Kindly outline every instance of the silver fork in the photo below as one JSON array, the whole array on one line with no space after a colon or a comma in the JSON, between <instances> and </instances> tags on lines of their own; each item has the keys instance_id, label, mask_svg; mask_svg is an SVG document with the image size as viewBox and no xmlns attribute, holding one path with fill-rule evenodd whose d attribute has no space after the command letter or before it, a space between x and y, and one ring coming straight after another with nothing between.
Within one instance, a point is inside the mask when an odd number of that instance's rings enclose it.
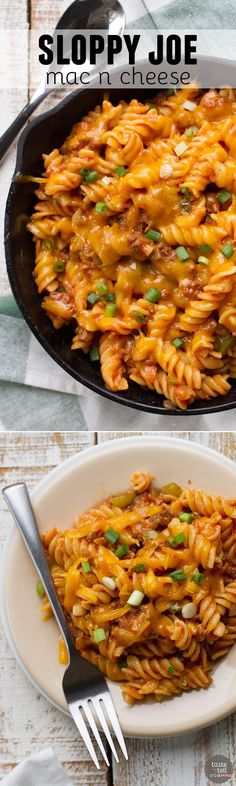
<instances>
[{"instance_id":1,"label":"silver fork","mask_svg":"<svg viewBox=\"0 0 236 786\"><path fill-rule=\"evenodd\" d=\"M80 656L74 646L68 630L67 623L53 583L44 552L27 488L26 483L17 483L3 488L3 495L19 529L43 583L53 611L67 645L70 657L70 661L63 678L63 688L70 712L88 750L97 768L101 769L99 763L90 734L91 732L98 745L108 767L109 761L97 725L98 720L117 763L119 761L109 728L108 721L126 759L128 759L127 750L119 722L105 679L96 667ZM97 719L95 719L94 712L96 713Z\"/></svg>"}]
</instances>

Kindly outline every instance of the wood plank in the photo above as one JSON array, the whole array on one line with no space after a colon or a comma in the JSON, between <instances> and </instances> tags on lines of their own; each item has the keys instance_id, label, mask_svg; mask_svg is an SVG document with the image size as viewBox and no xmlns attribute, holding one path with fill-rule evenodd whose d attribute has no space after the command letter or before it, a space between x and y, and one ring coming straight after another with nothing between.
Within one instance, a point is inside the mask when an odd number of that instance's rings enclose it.
<instances>
[{"instance_id":1,"label":"wood plank","mask_svg":"<svg viewBox=\"0 0 236 786\"><path fill-rule=\"evenodd\" d=\"M62 433L40 432L2 432L0 436L0 472L1 488L7 483L19 482L26 479L29 489L33 489L40 479L44 476L59 463L75 453L94 444L94 434L90 432L66 432ZM11 515L3 498L0 493L0 516L2 524L0 531L0 544L3 544L11 523Z\"/></svg>"},{"instance_id":2,"label":"wood plank","mask_svg":"<svg viewBox=\"0 0 236 786\"><path fill-rule=\"evenodd\" d=\"M26 103L28 94L28 34L27 30L28 22L27 0L11 0L2 0L0 11L0 30L5 31L5 54L10 54L7 58L2 57L0 69L0 74L4 80L4 87L1 91L1 104L4 109L0 116L0 136ZM16 149L16 142L14 142L1 164L0 218L0 294L10 294L10 288L5 265L4 236L4 218L6 201L12 175L15 167Z\"/></svg>"},{"instance_id":3,"label":"wood plank","mask_svg":"<svg viewBox=\"0 0 236 786\"><path fill-rule=\"evenodd\" d=\"M0 433L0 463L4 471L8 468L15 467L17 462L17 467L32 467L32 463L37 456L36 469L43 467L48 471L50 467L54 466L61 461L64 460L73 453L78 452L93 444L95 438L93 432L54 432L42 431L40 432L9 432L6 439L5 433Z\"/></svg>"},{"instance_id":4,"label":"wood plank","mask_svg":"<svg viewBox=\"0 0 236 786\"><path fill-rule=\"evenodd\" d=\"M209 447L215 450L223 453L234 460L236 457L236 437L235 432L211 432L201 431L197 432L193 431L175 431L174 433L171 431L160 432L148 431L139 432L137 431L133 432L125 431L127 432L117 431L108 431L104 432L97 432L97 441L100 443L115 439L136 435L149 434L154 436L159 434L161 438L164 436L189 440Z\"/></svg>"},{"instance_id":5,"label":"wood plank","mask_svg":"<svg viewBox=\"0 0 236 786\"><path fill-rule=\"evenodd\" d=\"M41 749L52 746L61 763L65 768L75 786L107 786L107 769L101 760L101 771L97 771L92 763L72 721L49 704L33 687L21 671L10 651L3 632L0 632L0 649L1 653L0 670L1 695L0 702L1 709L0 744L0 777L5 775L14 766L26 757ZM2 485L24 478L31 488L46 473L53 467L75 453L94 443L94 435L89 432L55 434L50 432L40 433L30 433L11 432L0 434L0 443L1 477ZM4 541L11 525L11 516L5 505L2 495L0 495L1 540Z\"/></svg>"},{"instance_id":6,"label":"wood plank","mask_svg":"<svg viewBox=\"0 0 236 786\"><path fill-rule=\"evenodd\" d=\"M126 764L122 759L119 766L113 763L113 786L142 786L146 783L150 786L186 786L207 786L207 780L204 770L207 759L212 755L221 754L230 758L233 764L235 760L235 716L232 715L224 721L197 733L161 740L138 740L133 739L127 741L129 760Z\"/></svg>"},{"instance_id":7,"label":"wood plank","mask_svg":"<svg viewBox=\"0 0 236 786\"><path fill-rule=\"evenodd\" d=\"M18 0L11 0L11 2L8 0L2 0L0 8L0 29L10 30L20 30L24 29L27 25L28 21L27 4L21 0L20 4Z\"/></svg>"},{"instance_id":8,"label":"wood plank","mask_svg":"<svg viewBox=\"0 0 236 786\"><path fill-rule=\"evenodd\" d=\"M31 31L30 40L29 86L29 90L31 95L45 74L46 69L39 64L38 59L39 50L38 49L38 36L43 33L53 34L56 25L66 6L69 2L61 4L61 0L39 0L31 0L30 5L30 27ZM39 107L35 114L39 114L52 106L63 98L66 91L62 88L53 93L44 101L43 108ZM70 88L66 90L69 92Z\"/></svg>"}]
</instances>

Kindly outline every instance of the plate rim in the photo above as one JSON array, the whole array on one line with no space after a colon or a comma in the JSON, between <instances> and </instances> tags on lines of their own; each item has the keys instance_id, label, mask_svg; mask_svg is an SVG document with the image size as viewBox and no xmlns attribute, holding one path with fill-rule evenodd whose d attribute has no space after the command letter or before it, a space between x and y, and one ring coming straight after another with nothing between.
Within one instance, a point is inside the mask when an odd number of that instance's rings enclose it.
<instances>
[{"instance_id":1,"label":"plate rim","mask_svg":"<svg viewBox=\"0 0 236 786\"><path fill-rule=\"evenodd\" d=\"M223 463L227 467L236 469L235 461L222 453L208 446L186 439L161 435L157 432L124 437L93 445L74 453L47 472L30 493L32 502L36 501L42 492L46 491L51 478L58 477L64 473L65 464L68 469L83 462L84 457L89 459L95 449L99 453L109 452L115 446L134 445L138 442L146 442L156 443L158 434L158 444L162 443L171 446L183 447L188 451L194 448L194 452L219 459L219 463ZM39 685L26 666L23 659L18 650L8 619L6 597L6 583L7 561L13 539L17 530L16 525L12 524L4 544L0 557L0 617L5 635L11 650L18 664L26 677L36 690L53 706L69 718L70 714L47 693ZM132 738L155 739L193 733L216 723L231 715L236 709L236 691L235 696L229 708L221 713L217 710L211 711L210 716L205 718L204 723L200 719L189 726L185 720L185 725L179 731L170 726L170 730L162 733L153 734L135 731L135 723L130 732L124 731L125 736Z\"/></svg>"}]
</instances>

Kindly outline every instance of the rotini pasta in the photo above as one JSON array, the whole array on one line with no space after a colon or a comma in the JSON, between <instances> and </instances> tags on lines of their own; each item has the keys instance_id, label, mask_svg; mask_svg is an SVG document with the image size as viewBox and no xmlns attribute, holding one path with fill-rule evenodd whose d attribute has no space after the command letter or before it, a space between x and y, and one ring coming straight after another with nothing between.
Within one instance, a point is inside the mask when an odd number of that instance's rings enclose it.
<instances>
[{"instance_id":1,"label":"rotini pasta","mask_svg":"<svg viewBox=\"0 0 236 786\"><path fill-rule=\"evenodd\" d=\"M230 389L230 378L235 379L236 325L236 150L235 136L236 96L233 89L203 91L195 86L172 92L171 96L163 90L151 101L121 101L115 106L107 98L74 127L60 150L55 149L44 156L45 174L38 179L37 202L28 227L35 240L36 253L34 277L39 294L43 296L43 307L57 329L74 322L75 328L72 349L89 353L91 361L99 362L105 386L112 391L126 391L130 380L163 396L165 407L185 409L197 399L210 399L227 394Z\"/></svg>"},{"instance_id":2,"label":"rotini pasta","mask_svg":"<svg viewBox=\"0 0 236 786\"><path fill-rule=\"evenodd\" d=\"M53 580L65 613L69 628L76 648L108 677L121 683L125 700L131 704L152 695L158 702L192 689L207 688L211 681L210 672L215 660L224 655L236 640L236 499L227 500L220 496L213 496L201 490L183 489L172 481L161 488L154 487L150 474L146 471L133 472L130 490L111 497L78 518L73 527L61 532L54 527L42 537ZM44 595L42 607L43 619L50 617L50 604ZM61 663L65 663L65 649L60 639L59 650Z\"/></svg>"}]
</instances>

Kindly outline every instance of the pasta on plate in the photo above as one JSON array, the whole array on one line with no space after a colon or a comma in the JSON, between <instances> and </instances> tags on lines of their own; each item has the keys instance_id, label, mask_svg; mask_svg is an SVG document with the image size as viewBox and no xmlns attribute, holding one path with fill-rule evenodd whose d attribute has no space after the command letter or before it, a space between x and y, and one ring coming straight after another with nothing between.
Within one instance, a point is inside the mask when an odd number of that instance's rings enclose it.
<instances>
[{"instance_id":1,"label":"pasta on plate","mask_svg":"<svg viewBox=\"0 0 236 786\"><path fill-rule=\"evenodd\" d=\"M152 486L152 477L145 471L134 473L131 478L131 488L125 492L107 499L77 519L72 529L61 532L54 527L42 537L53 580L66 615L69 628L76 648L109 678L121 682L124 698L130 705L147 697L160 701L193 689L208 687L211 682L210 672L216 660L225 655L236 640L236 499L227 500L220 496L213 496L202 490L183 488L172 482L159 489ZM49 602L44 595L42 611L46 620L51 613ZM61 662L65 662L62 644L60 645Z\"/></svg>"},{"instance_id":2,"label":"pasta on plate","mask_svg":"<svg viewBox=\"0 0 236 786\"><path fill-rule=\"evenodd\" d=\"M160 91L155 100L142 102L135 99L114 104L106 99L73 127L61 149L55 149L44 156L45 173L38 180L37 203L27 229L34 235L36 252L34 276L38 292L43 295L43 307L57 329L74 322L75 328L72 349L90 353L90 361L99 361L105 386L112 391L126 391L130 380L163 396L167 407L185 408L197 399L209 399L230 391L230 379L235 378L236 312L236 95L233 89L203 91L195 86L176 91Z\"/></svg>"}]
</instances>

